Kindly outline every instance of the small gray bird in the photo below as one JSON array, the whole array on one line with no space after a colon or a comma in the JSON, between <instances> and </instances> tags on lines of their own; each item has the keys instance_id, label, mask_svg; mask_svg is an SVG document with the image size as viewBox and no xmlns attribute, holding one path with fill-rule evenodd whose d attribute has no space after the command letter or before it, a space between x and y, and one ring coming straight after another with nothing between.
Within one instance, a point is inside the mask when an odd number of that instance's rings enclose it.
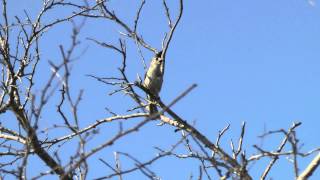
<instances>
[{"instance_id":1,"label":"small gray bird","mask_svg":"<svg viewBox=\"0 0 320 180\"><path fill-rule=\"evenodd\" d=\"M161 50L160 52L156 53L154 57L152 59L150 63L150 65L145 75L145 80L144 78L143 86L149 90L153 95L157 97L158 96L162 86L163 81L164 69L164 60L161 58L162 52ZM155 100L148 95L147 94L147 98L150 104L147 107L147 109L151 115L158 112L157 107L155 103Z\"/></svg>"}]
</instances>

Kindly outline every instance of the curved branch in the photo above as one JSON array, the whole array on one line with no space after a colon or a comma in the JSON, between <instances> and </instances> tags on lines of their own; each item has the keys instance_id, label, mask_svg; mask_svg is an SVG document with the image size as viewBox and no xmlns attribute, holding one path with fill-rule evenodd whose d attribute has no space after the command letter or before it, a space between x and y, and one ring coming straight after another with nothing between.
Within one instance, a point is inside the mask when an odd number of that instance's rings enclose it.
<instances>
[{"instance_id":1,"label":"curved branch","mask_svg":"<svg viewBox=\"0 0 320 180\"><path fill-rule=\"evenodd\" d=\"M161 58L164 59L165 59L166 53L172 38L176 28L179 23L183 13L183 0L180 0L180 3L179 14L176 21L170 31L167 37L167 41L164 44L162 48L162 53Z\"/></svg>"}]
</instances>

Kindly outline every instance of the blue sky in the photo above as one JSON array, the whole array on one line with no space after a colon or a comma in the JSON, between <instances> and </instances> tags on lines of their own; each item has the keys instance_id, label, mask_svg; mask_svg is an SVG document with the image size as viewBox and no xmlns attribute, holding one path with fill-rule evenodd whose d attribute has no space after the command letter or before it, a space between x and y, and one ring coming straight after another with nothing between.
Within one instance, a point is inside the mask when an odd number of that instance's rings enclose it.
<instances>
[{"instance_id":1,"label":"blue sky","mask_svg":"<svg viewBox=\"0 0 320 180\"><path fill-rule=\"evenodd\" d=\"M231 127L224 140L228 141L239 136L241 121L247 121L245 148L249 155L255 152L252 145L261 143L258 137L264 130L287 129L296 121L301 121L302 125L297 132L300 143L304 143L303 152L319 147L320 103L320 35L320 10L318 5L313 6L305 0L257 1L252 0L230 1L203 0L199 1L186 1L183 17L174 37L167 55L165 79L161 93L162 98L167 104L193 83L200 85L195 90L173 107L175 111L190 122L196 121L196 126L214 141L219 131L229 123ZM110 107L118 113L125 113L127 106L132 104L128 97L122 95L108 96L112 88L105 86L84 75L93 74L101 76L114 76L120 63L120 57L110 50L99 47L84 38L91 37L107 42L115 42L119 37L118 32L121 28L109 22L100 20L89 20L80 35L81 43L78 53L87 48L86 53L73 64L72 85L75 97L79 89L85 89L83 101L80 107L81 123L84 126L93 122L97 119L109 117L103 107ZM167 148L179 138L179 133L174 133L173 128L166 126L160 127L150 124L140 132L124 139L97 156L112 161L112 152L119 150L131 153L141 158L141 161L146 160L157 153L153 146ZM61 60L58 44L70 44L71 24L63 24L49 31L42 41L43 54L35 91L40 90L51 71L46 63L48 60L57 61ZM146 41L160 49L163 35L167 30L166 21L160 1L148 0L144 9L139 29ZM182 162L169 157L151 166L164 179L185 179L192 173L196 176L197 170L195 161L186 160ZM112 6L120 17L132 24L138 4L133 1L113 1ZM143 76L144 71L135 46L128 40L128 51L130 55L128 61L130 80L134 81L137 73ZM19 13L22 18L22 9L27 9L34 17L41 7L26 0L9 1L9 14ZM277 179L293 179L292 164L282 159L271 172L270 177ZM111 172L98 161L96 157L89 160L93 165L89 178ZM282 138L277 136L273 136L265 140L265 149L276 149ZM258 178L267 161L252 166L252 176ZM104 134L111 136L117 125L103 125L100 130ZM64 10L52 11L48 19L66 16L71 11ZM43 117L43 122L50 124L56 109L48 109L48 116ZM93 140L89 147L94 147L95 143L104 142L105 137L101 135ZM302 170L311 158L299 159ZM171 13L176 15L176 2L170 2ZM136 173L127 178L140 179L142 174ZM145 58L150 59L152 54L144 50ZM67 144L65 152L68 153L73 144ZM320 179L319 171L310 179ZM57 100L52 100L52 107L54 108ZM229 148L227 141L224 145ZM30 174L37 174L31 170Z\"/></svg>"}]
</instances>

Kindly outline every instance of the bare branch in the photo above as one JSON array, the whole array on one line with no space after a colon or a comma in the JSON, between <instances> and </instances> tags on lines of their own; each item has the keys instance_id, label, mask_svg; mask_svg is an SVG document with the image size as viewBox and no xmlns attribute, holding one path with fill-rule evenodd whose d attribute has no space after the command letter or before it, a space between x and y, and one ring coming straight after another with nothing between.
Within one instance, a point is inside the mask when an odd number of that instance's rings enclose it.
<instances>
[{"instance_id":1,"label":"bare branch","mask_svg":"<svg viewBox=\"0 0 320 180\"><path fill-rule=\"evenodd\" d=\"M297 122L299 123L294 123L290 129L289 130L285 137L280 144L276 152L279 153L281 152L285 145L288 140L289 137L296 127L300 126L301 124L301 122ZM278 156L275 156L270 162L263 173L261 177L261 179L265 179L268 174L270 171L272 167L278 159Z\"/></svg>"},{"instance_id":2,"label":"bare branch","mask_svg":"<svg viewBox=\"0 0 320 180\"><path fill-rule=\"evenodd\" d=\"M183 13L183 0L179 0L179 5L180 3L179 9L179 13L177 19L174 24L172 28L171 28L169 33L166 39L167 39L162 48L162 53L161 57L165 60L167 49L168 51L169 45L174 34L175 30L179 23Z\"/></svg>"},{"instance_id":3,"label":"bare branch","mask_svg":"<svg viewBox=\"0 0 320 180\"><path fill-rule=\"evenodd\" d=\"M297 180L306 180L314 173L316 169L320 164L320 153L318 153L318 154L310 163L307 167L297 178Z\"/></svg>"}]
</instances>

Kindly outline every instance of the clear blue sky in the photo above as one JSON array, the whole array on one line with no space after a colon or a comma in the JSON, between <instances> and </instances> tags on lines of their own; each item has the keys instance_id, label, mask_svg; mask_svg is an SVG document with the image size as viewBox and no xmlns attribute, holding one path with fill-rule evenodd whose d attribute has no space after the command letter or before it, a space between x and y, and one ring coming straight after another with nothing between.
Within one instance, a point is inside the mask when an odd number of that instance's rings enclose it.
<instances>
[{"instance_id":1,"label":"clear blue sky","mask_svg":"<svg viewBox=\"0 0 320 180\"><path fill-rule=\"evenodd\" d=\"M303 152L319 146L320 122L320 10L318 5L313 6L305 0L259 1L252 0L230 1L204 0L200 1L185 1L184 14L167 55L166 72L161 98L168 103L193 83L200 85L195 90L173 107L175 111L190 122L195 121L198 128L214 141L220 129L231 123L231 129L223 140L227 141L239 135L241 121L247 121L245 143L248 155L255 153L251 145L261 143L258 137L264 130L288 129L294 121L301 121L302 125L297 132L300 143L304 143ZM125 113L126 107L133 102L122 95L111 97L107 95L112 89L105 86L84 75L95 74L101 76L114 76L120 63L120 58L114 52L99 47L84 39L89 36L107 42L116 42L120 28L107 21L88 20L87 25L82 31L81 38L82 44L78 52L88 47L87 53L73 64L72 86L75 94L80 89L85 89L83 101L80 107L81 123L84 126L93 122L97 119L109 117L103 107L109 107L120 114ZM179 133L174 133L174 129L168 126L160 127L150 124L138 133L124 139L97 156L111 161L113 151L127 151L140 158L141 162L148 159L156 154L153 145L168 149L179 137ZM37 78L38 85L34 91L40 90L50 73L50 69L46 65L47 60L57 61L61 59L58 45L70 43L71 24L64 24L50 31L43 39L43 62ZM167 29L166 21L160 1L148 0L144 9L139 29L146 41L159 48L163 36ZM160 161L150 167L164 179L187 179L191 172L196 176L198 171L195 161L167 158ZM114 2L113 7L120 16L132 24L138 4L128 1ZM144 72L134 45L128 41L130 80L134 81L138 72L142 77ZM9 1L9 14L19 13L23 18L22 9L27 9L34 17L39 10L40 4L36 5L26 0ZM269 177L277 179L293 179L292 164L285 160L281 160L279 165L275 166ZM95 177L111 171L96 159L90 159L91 167L89 177ZM106 135L95 138L88 147L93 147L116 131L117 124L101 126L100 130ZM265 140L265 149L276 149L283 137L273 136ZM264 161L251 167L253 177L258 178L267 163ZM70 10L52 11L47 20L66 16ZM311 158L299 159L302 170ZM126 178L141 179L142 175L137 172ZM51 116L45 116L43 121L49 123L55 120ZM170 3L172 14L176 14L176 3ZM319 169L312 179L320 179ZM65 150L68 155L71 145L67 144ZM144 52L147 59L151 57L150 52ZM31 175L37 174L33 169L29 171ZM48 113L54 113L56 109L50 109ZM57 103L53 99L52 108ZM129 163L124 160L122 164ZM228 143L224 143L228 149Z\"/></svg>"}]
</instances>

